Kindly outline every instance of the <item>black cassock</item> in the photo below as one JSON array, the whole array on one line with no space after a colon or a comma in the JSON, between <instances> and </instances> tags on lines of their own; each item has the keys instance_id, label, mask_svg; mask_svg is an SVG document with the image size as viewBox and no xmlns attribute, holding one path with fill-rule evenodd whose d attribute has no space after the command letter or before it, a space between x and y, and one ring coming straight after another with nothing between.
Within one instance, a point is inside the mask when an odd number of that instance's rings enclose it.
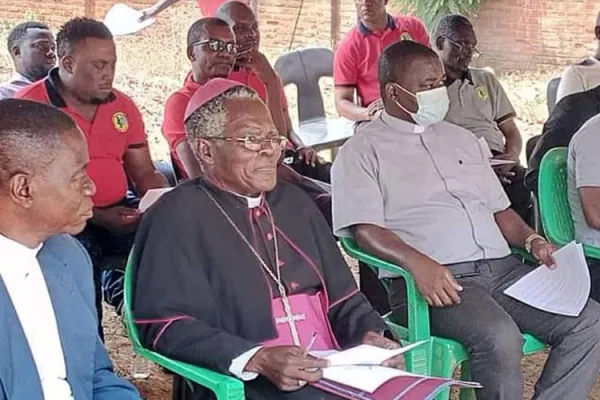
<instances>
[{"instance_id":1,"label":"black cassock","mask_svg":"<svg viewBox=\"0 0 600 400\"><path fill-rule=\"evenodd\" d=\"M278 246L282 277L288 294L313 294L320 290L326 291L330 303L327 315L335 338L343 349L358 344L367 331L385 331L386 325L358 289L352 275L337 246L329 227L310 198L301 190L290 184L280 183L265 196L260 207L249 209L246 199L218 189L200 178L183 183L160 199L145 215L138 230L135 247L134 297L132 307L143 345L169 357L228 374L232 360L243 353L277 336L272 317L270 292L279 297L277 287L262 268L257 258L209 197L205 190L212 195L269 266L274 266L276 240ZM338 398L310 387L289 393L281 392L263 377L246 383L246 396L250 399L330 399ZM176 380L174 399L210 399L211 395L203 388ZM270 212L277 230L276 239L273 240Z\"/></svg>"}]
</instances>

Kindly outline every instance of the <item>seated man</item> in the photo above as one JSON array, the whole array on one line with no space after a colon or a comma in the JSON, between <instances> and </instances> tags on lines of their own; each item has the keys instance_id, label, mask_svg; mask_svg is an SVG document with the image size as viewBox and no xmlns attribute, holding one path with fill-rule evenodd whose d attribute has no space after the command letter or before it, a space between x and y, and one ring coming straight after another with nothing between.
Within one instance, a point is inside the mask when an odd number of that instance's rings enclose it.
<instances>
[{"instance_id":1,"label":"seated man","mask_svg":"<svg viewBox=\"0 0 600 400\"><path fill-rule=\"evenodd\" d=\"M334 84L335 106L339 115L354 121L363 121L374 119L382 109L377 74L377 66L380 55L386 47L400 40L413 40L428 46L431 44L425 25L416 17L400 15L394 17L386 12L387 0L357 0L356 5L359 19L357 25L350 30L336 49L334 61Z\"/></svg>"},{"instance_id":2,"label":"seated man","mask_svg":"<svg viewBox=\"0 0 600 400\"><path fill-rule=\"evenodd\" d=\"M258 32L252 42L252 46L246 56L252 55L253 59L251 65L246 61L242 70L232 71L236 64L238 48L234 34L227 22L216 18L204 18L195 22L188 31L187 44L187 54L192 69L186 78L183 88L172 94L166 102L162 131L167 141L180 174L184 178L199 176L199 167L185 136L183 116L190 98L194 92L211 79L219 77L236 80L254 89L268 106L276 126L281 134L289 137L291 125L287 111L287 101L279 78L271 67L265 56L258 52ZM250 25L255 27L256 20L251 10L240 2L232 2L219 13L233 18L240 16L255 21ZM298 150L307 163L316 164L316 153L310 148L303 147Z\"/></svg>"},{"instance_id":3,"label":"seated man","mask_svg":"<svg viewBox=\"0 0 600 400\"><path fill-rule=\"evenodd\" d=\"M78 238L89 252L93 262L97 294L97 307L100 324L102 312L101 268L108 262L113 269L105 274L106 300L120 311L122 304L122 280L125 260L133 242L136 227L141 217L137 209L137 199L128 197L128 176L132 181L138 195L142 196L150 189L168 186L165 178L156 171L151 160L142 117L134 102L124 94L113 88L116 59L116 48L110 31L100 22L85 18L75 18L66 23L57 34L59 66L51 71L46 79L29 86L17 93L16 97L51 104L71 116L84 133L88 142L90 161L87 171L97 188L94 198L94 215Z\"/></svg>"},{"instance_id":4,"label":"seated man","mask_svg":"<svg viewBox=\"0 0 600 400\"><path fill-rule=\"evenodd\" d=\"M18 90L34 82L44 78L55 65L56 61L55 50L55 43L53 35L48 26L39 22L29 21L15 26L9 33L7 41L7 46L14 65L15 71L9 82L0 84L0 100L13 97Z\"/></svg>"},{"instance_id":5,"label":"seated man","mask_svg":"<svg viewBox=\"0 0 600 400\"><path fill-rule=\"evenodd\" d=\"M0 362L0 400L48 399L61 400L141 400L135 388L114 373L107 352L97 335L91 262L84 248L68 234L81 233L92 214L92 197L97 189L86 173L88 157L85 137L70 117L50 106L29 101L9 99L0 102L0 243Z\"/></svg>"},{"instance_id":6,"label":"seated man","mask_svg":"<svg viewBox=\"0 0 600 400\"><path fill-rule=\"evenodd\" d=\"M254 91L236 82L214 78L192 97L186 115L186 127L190 143L202 169L202 177L185 182L163 196L143 217L135 244L133 311L143 344L169 357L235 376L246 381L245 390L247 399L338 399L305 384L319 380L326 362L303 354L314 332L318 334L313 350L368 343L380 346L398 346L381 335L387 327L358 289L325 221L307 195L295 186L277 181L276 168L287 138L278 134L267 108ZM177 399L207 399L207 393L200 387L177 377L174 391ZM395 358L388 361L393 367L402 360Z\"/></svg>"},{"instance_id":7,"label":"seated man","mask_svg":"<svg viewBox=\"0 0 600 400\"><path fill-rule=\"evenodd\" d=\"M545 154L550 150L556 147L568 147L572 137L583 125L587 121L594 116L600 114L600 85L592 89L574 94L566 97L559 102L553 110L543 127L543 131L535 145L528 160L528 166L525 178L525 184L527 188L537 194L538 190L538 179L540 164Z\"/></svg>"},{"instance_id":8,"label":"seated man","mask_svg":"<svg viewBox=\"0 0 600 400\"><path fill-rule=\"evenodd\" d=\"M511 202L511 206L524 220L533 225L532 205L529 191L524 186L523 182L525 170L519 163L522 146L522 138L515 121L516 113L499 81L494 74L484 69L469 68L473 57L480 54L476 48L477 41L472 24L467 18L455 14L443 17L438 24L435 33L435 46L444 64L446 75L446 84L450 101L449 110L444 120L469 130L478 138L484 138L495 158L514 162L514 164L494 168Z\"/></svg>"},{"instance_id":9,"label":"seated man","mask_svg":"<svg viewBox=\"0 0 600 400\"><path fill-rule=\"evenodd\" d=\"M582 61L578 64L567 67L564 72L557 91L556 103L570 95L589 90L600 85L600 12L597 17L594 31L597 44L596 54Z\"/></svg>"},{"instance_id":10,"label":"seated man","mask_svg":"<svg viewBox=\"0 0 600 400\"><path fill-rule=\"evenodd\" d=\"M573 220L575 237L578 242L600 248L600 131L600 115L596 115L586 122L573 137L569 145L568 166L568 187L569 203ZM600 302L600 261L588 259L592 284L590 297Z\"/></svg>"},{"instance_id":11,"label":"seated man","mask_svg":"<svg viewBox=\"0 0 600 400\"><path fill-rule=\"evenodd\" d=\"M511 254L508 244L526 248L535 258L551 266L554 247L536 233L514 212L481 147L472 132L442 121L449 105L443 67L434 51L418 43L405 41L387 47L380 60L380 84L385 110L380 118L362 125L342 149L333 166L334 229L338 236L352 236L365 251L407 269L413 276L420 292L430 306L431 331L435 335L454 339L465 345L469 352L472 378L484 386L477 393L477 399L523 399L523 378L520 367L522 332L529 332L552 347L547 363L535 388L534 399L586 399L600 371L600 305L591 299L578 317L559 316L532 308L503 294L503 290L532 270ZM395 320L406 324L406 301L404 280L391 277L390 282L390 300Z\"/></svg>"},{"instance_id":12,"label":"seated man","mask_svg":"<svg viewBox=\"0 0 600 400\"><path fill-rule=\"evenodd\" d=\"M197 21L191 26L188 32L188 57L191 62L192 71L188 75L183 88L172 94L167 101L162 128L162 132L168 143L173 157L183 179L199 177L202 172L185 134L184 115L190 99L197 90L204 90L202 86L214 78L224 78L229 76L236 61L236 55L237 49L233 32L226 22L216 18L205 18ZM325 196L322 190L314 190L304 183L302 178L290 168L281 165L278 171L280 179L300 185L311 194L328 221L331 222L331 199L329 195ZM267 104L270 89L265 89L263 82L256 74L249 72L240 72L236 75L241 78L245 74L249 77L254 77L247 82L250 87L255 87L258 94L263 94L262 100ZM267 68L269 72L264 71L260 74L271 74L276 88L275 93L280 95L279 99L284 101L285 97L278 78L265 59L266 64L262 64L261 68ZM283 109L280 101L271 103L270 113L273 119L275 115L281 115ZM301 150L301 154L305 157L305 161L313 162L312 153ZM328 169L324 180L329 180ZM320 166L313 169L318 172L321 168Z\"/></svg>"}]
</instances>

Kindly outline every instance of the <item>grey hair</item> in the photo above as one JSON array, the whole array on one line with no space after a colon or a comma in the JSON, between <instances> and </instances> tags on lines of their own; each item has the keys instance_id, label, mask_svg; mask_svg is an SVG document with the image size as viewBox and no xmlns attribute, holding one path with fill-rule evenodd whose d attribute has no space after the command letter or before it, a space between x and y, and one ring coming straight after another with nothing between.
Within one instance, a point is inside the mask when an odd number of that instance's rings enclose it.
<instances>
[{"instance_id":1,"label":"grey hair","mask_svg":"<svg viewBox=\"0 0 600 400\"><path fill-rule=\"evenodd\" d=\"M220 137L224 136L227 123L227 118L226 101L232 99L259 99L257 93L248 87L239 85L231 88L227 90L201 106L191 114L185 123L188 140L192 144L197 140L201 138Z\"/></svg>"}]
</instances>

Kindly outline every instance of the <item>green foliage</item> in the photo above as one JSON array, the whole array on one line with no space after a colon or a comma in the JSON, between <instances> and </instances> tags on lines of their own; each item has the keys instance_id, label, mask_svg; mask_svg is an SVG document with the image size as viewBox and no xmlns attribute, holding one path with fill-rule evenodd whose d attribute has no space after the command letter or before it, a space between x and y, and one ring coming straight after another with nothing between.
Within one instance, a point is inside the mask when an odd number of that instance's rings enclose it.
<instances>
[{"instance_id":1,"label":"green foliage","mask_svg":"<svg viewBox=\"0 0 600 400\"><path fill-rule=\"evenodd\" d=\"M432 30L437 22L442 16L453 13L459 13L469 17L473 15L485 0L390 0L389 3L392 8L407 12L412 12L424 21L429 30Z\"/></svg>"}]
</instances>

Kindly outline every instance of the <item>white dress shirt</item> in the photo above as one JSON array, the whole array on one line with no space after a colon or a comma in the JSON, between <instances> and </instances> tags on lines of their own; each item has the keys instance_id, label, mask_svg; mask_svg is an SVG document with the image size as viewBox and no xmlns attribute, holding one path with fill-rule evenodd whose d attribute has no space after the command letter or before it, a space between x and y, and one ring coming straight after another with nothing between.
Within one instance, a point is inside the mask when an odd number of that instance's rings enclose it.
<instances>
[{"instance_id":1,"label":"white dress shirt","mask_svg":"<svg viewBox=\"0 0 600 400\"><path fill-rule=\"evenodd\" d=\"M0 234L0 277L5 285L24 332L36 366L41 383L44 400L73 400L72 390L67 380L66 367L62 346L60 340L56 318L46 283L36 256L41 247L31 249Z\"/></svg>"}]
</instances>

